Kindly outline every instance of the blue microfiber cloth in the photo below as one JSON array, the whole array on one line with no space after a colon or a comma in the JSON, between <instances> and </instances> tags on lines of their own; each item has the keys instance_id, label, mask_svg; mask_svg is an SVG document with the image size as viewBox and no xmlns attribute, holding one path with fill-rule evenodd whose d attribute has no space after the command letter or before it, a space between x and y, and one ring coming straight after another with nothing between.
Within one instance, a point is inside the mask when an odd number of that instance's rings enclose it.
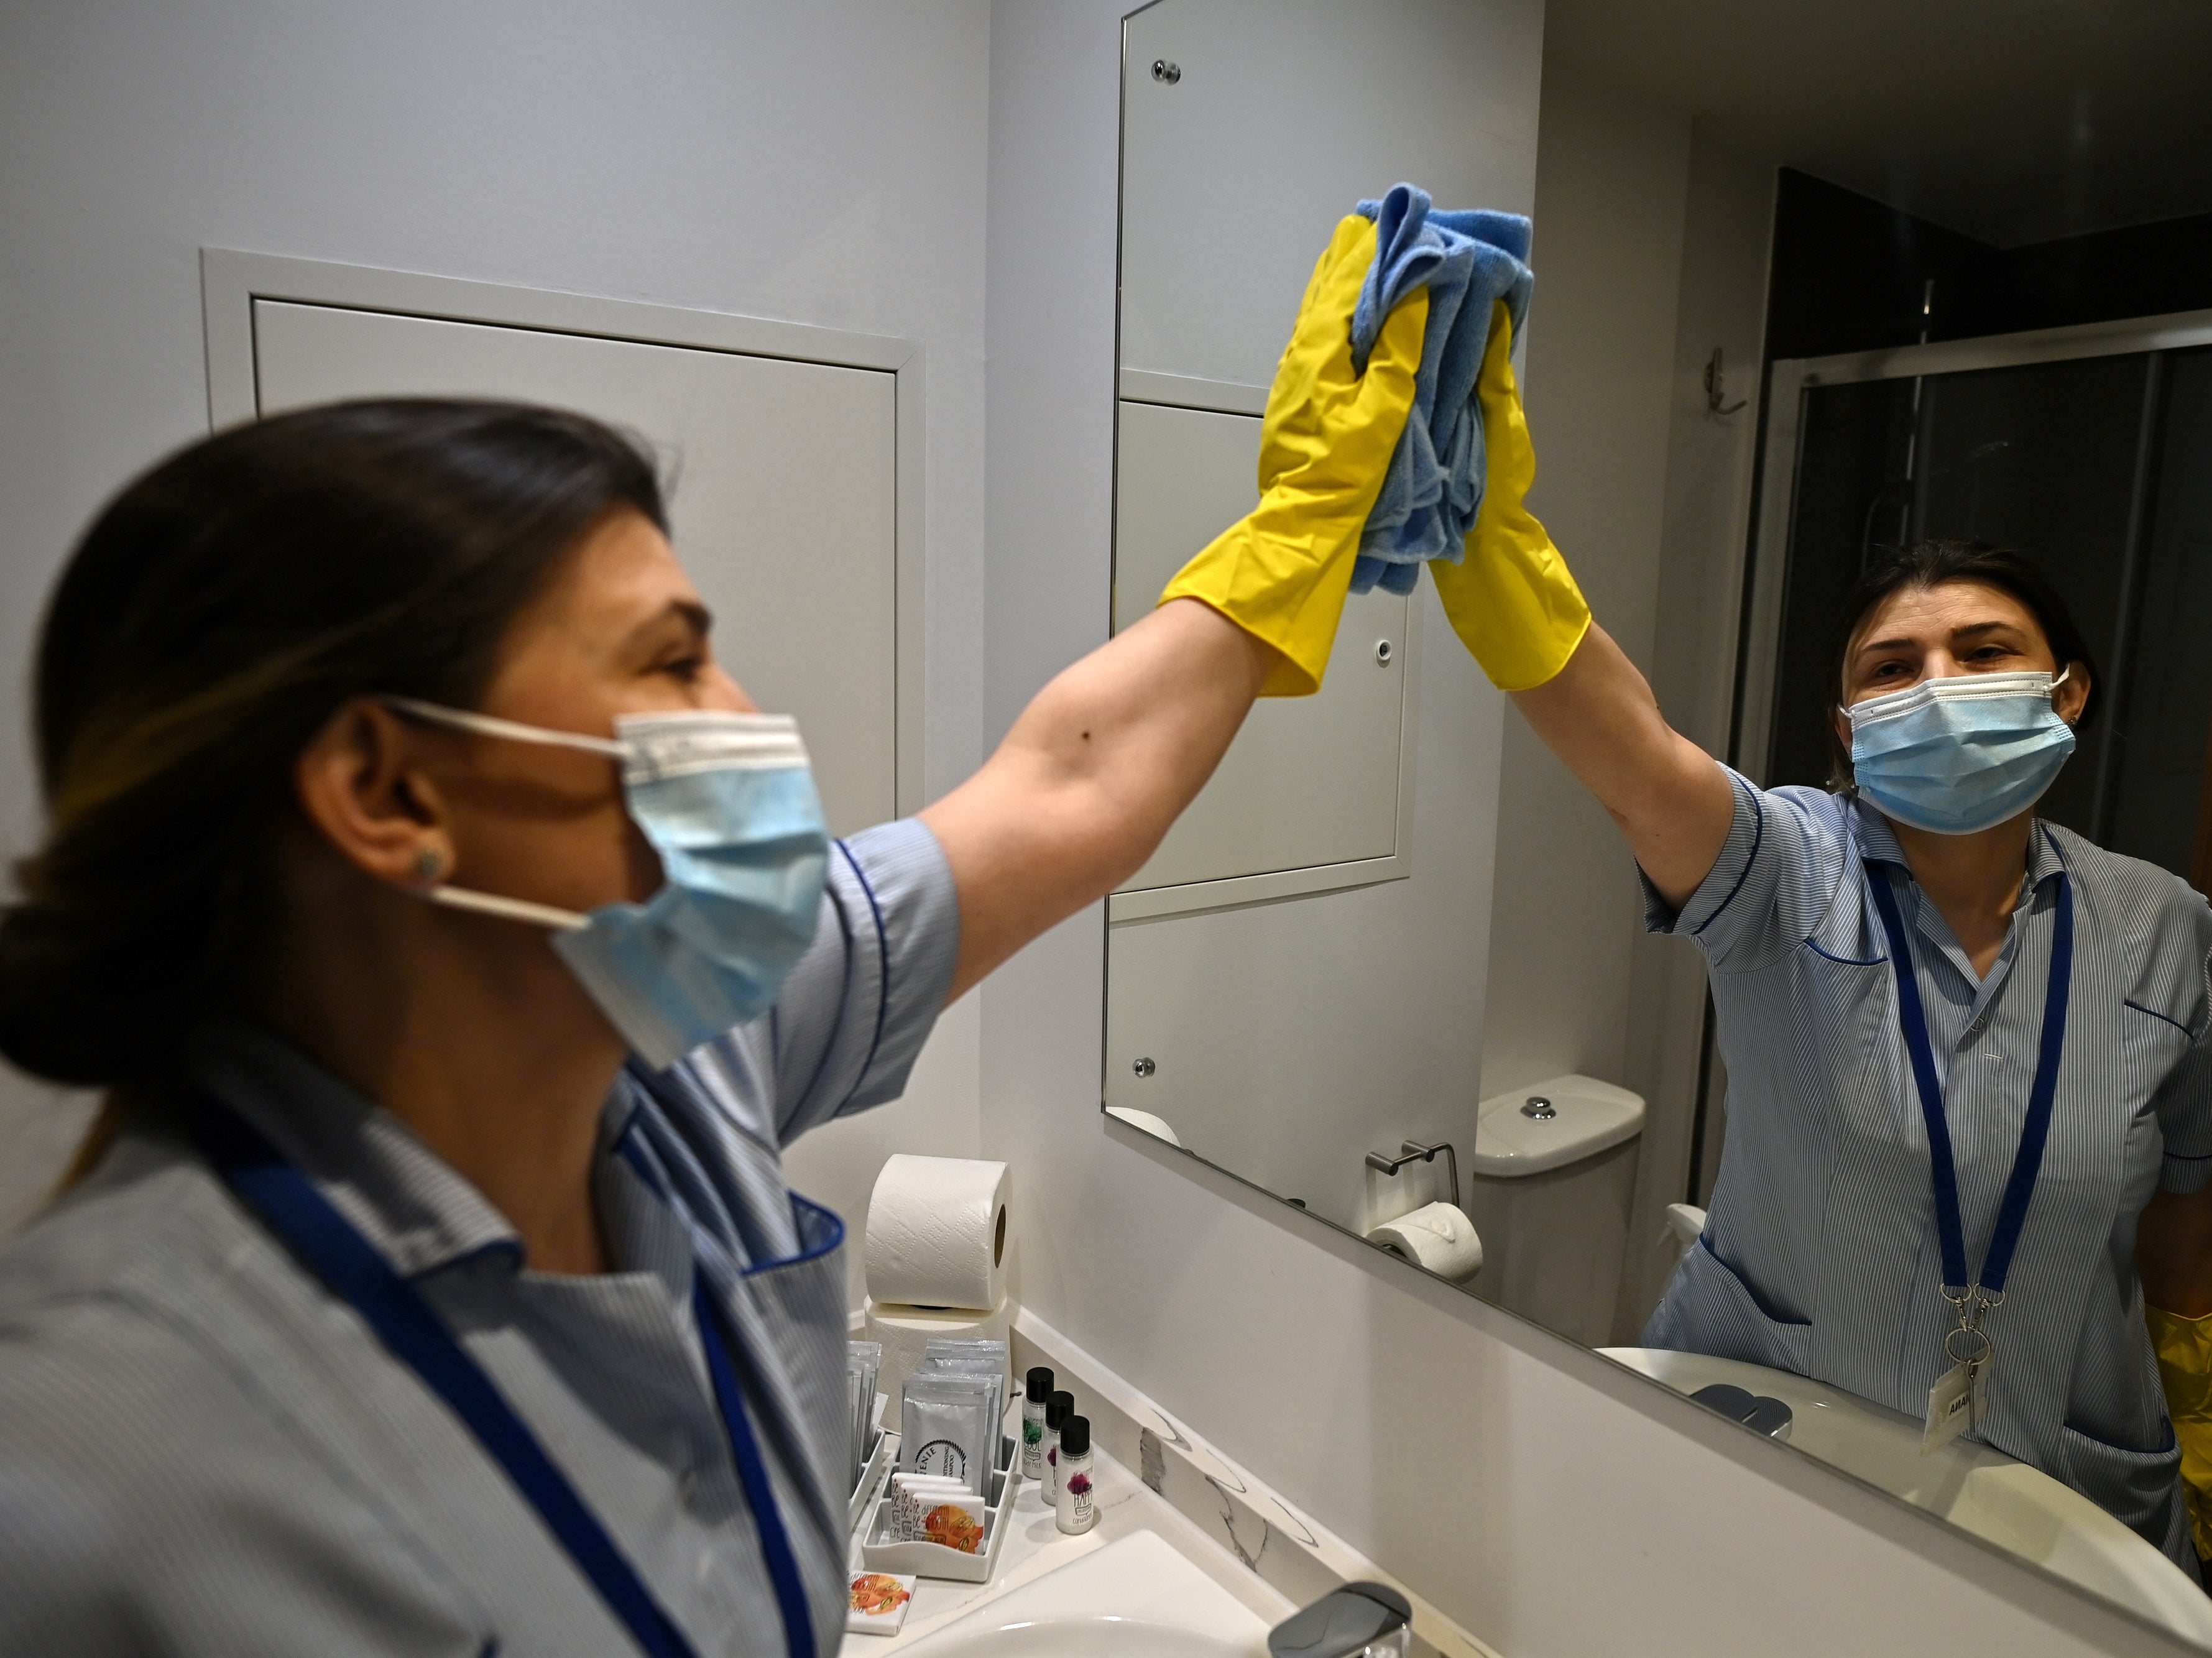
<instances>
[{"instance_id":1,"label":"blue microfiber cloth","mask_svg":"<svg viewBox=\"0 0 2212 1658\"><path fill-rule=\"evenodd\" d=\"M1475 392L1495 301L1504 301L1516 341L1521 335L1534 282L1528 266L1532 223L1524 216L1486 210L1435 210L1425 191L1401 182L1380 200L1361 201L1355 210L1377 223L1376 254L1360 295L1352 320L1353 366L1361 372L1387 316L1408 292L1425 283L1429 290L1429 310L1414 404L1364 531L1351 586L1358 593L1377 586L1399 595L1413 592L1421 562L1442 556L1460 562L1485 489L1486 456L1481 415Z\"/></svg>"}]
</instances>

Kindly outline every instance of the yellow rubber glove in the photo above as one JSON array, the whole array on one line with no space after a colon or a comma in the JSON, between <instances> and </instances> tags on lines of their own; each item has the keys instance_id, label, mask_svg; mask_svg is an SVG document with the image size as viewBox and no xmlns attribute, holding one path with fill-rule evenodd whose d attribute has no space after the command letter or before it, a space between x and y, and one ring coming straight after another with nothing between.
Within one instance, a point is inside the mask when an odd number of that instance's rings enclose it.
<instances>
[{"instance_id":1,"label":"yellow rubber glove","mask_svg":"<svg viewBox=\"0 0 2212 1658\"><path fill-rule=\"evenodd\" d=\"M1488 677L1504 691L1523 690L1544 683L1559 672L1580 643L1591 621L1589 608L1542 525L1522 505L1536 470L1527 424L1510 361L1511 326L1504 301L1496 301L1477 390L1484 420L1487 467L1485 493L1461 564L1434 559L1429 565L1449 621Z\"/></svg>"},{"instance_id":2,"label":"yellow rubber glove","mask_svg":"<svg viewBox=\"0 0 2212 1658\"><path fill-rule=\"evenodd\" d=\"M1386 320L1362 374L1352 368L1351 319L1376 251L1376 226L1363 216L1344 218L1314 272L1269 395L1261 431L1259 506L1194 556L1164 590L1159 602L1187 597L1204 601L1278 653L1261 689L1261 695L1308 695L1319 689L1343 609L1361 535L1413 400L1428 307L1425 287L1402 301Z\"/></svg>"},{"instance_id":3,"label":"yellow rubber glove","mask_svg":"<svg viewBox=\"0 0 2212 1658\"><path fill-rule=\"evenodd\" d=\"M2188 1319L2146 1304L2146 1318L2157 1359L2173 1430L2182 1454L2180 1478L2191 1522L2194 1545L2200 1558L2212 1558L2212 1315Z\"/></svg>"}]
</instances>

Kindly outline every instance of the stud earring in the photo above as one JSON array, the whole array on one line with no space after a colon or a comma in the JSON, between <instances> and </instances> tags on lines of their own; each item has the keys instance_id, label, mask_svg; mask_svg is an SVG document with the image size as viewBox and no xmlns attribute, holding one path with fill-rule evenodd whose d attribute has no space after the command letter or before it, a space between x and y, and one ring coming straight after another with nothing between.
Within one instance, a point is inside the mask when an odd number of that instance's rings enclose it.
<instances>
[{"instance_id":1,"label":"stud earring","mask_svg":"<svg viewBox=\"0 0 2212 1658\"><path fill-rule=\"evenodd\" d=\"M426 887L434 886L441 879L445 871L445 860L443 852L435 847L427 846L418 851L414 860L414 873L419 884Z\"/></svg>"}]
</instances>

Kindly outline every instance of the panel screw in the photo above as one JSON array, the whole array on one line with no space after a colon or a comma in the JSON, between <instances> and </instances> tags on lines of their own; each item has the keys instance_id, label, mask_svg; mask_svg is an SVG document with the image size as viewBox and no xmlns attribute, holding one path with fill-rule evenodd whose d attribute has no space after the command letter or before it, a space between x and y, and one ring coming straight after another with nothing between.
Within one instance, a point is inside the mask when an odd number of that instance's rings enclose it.
<instances>
[{"instance_id":1,"label":"panel screw","mask_svg":"<svg viewBox=\"0 0 2212 1658\"><path fill-rule=\"evenodd\" d=\"M1375 651L1375 656L1378 665L1387 665L1391 659L1394 653L1392 642L1386 639L1377 642Z\"/></svg>"},{"instance_id":2,"label":"panel screw","mask_svg":"<svg viewBox=\"0 0 2212 1658\"><path fill-rule=\"evenodd\" d=\"M1139 1078L1148 1078L1154 1075L1158 1068L1153 1059L1147 1056L1137 1058L1133 1066L1133 1073Z\"/></svg>"},{"instance_id":3,"label":"panel screw","mask_svg":"<svg viewBox=\"0 0 2212 1658\"><path fill-rule=\"evenodd\" d=\"M1151 71L1154 79L1168 85L1174 85L1181 80L1182 71L1179 65L1163 58L1155 60Z\"/></svg>"}]
</instances>

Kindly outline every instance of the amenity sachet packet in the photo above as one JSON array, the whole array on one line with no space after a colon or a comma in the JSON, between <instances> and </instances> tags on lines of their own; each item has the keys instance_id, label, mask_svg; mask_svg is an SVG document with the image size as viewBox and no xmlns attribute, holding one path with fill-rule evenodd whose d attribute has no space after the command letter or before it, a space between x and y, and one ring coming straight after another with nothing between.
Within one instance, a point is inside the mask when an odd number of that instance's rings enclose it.
<instances>
[{"instance_id":1,"label":"amenity sachet packet","mask_svg":"<svg viewBox=\"0 0 2212 1658\"><path fill-rule=\"evenodd\" d=\"M994 1401L994 1422L1003 1422L1008 1395L1008 1344L1004 1340L933 1338L927 1340L918 1371L971 1374L989 1376L997 1384ZM993 1452L995 1460L997 1448L994 1442Z\"/></svg>"},{"instance_id":2,"label":"amenity sachet packet","mask_svg":"<svg viewBox=\"0 0 2212 1658\"><path fill-rule=\"evenodd\" d=\"M850 1465L848 1485L856 1487L866 1467L877 1418L877 1389L883 1351L879 1342L852 1341L848 1343L848 1404L850 1411Z\"/></svg>"},{"instance_id":3,"label":"amenity sachet packet","mask_svg":"<svg viewBox=\"0 0 2212 1658\"><path fill-rule=\"evenodd\" d=\"M909 1376L902 1389L901 1470L956 1479L980 1496L987 1496L997 1447L1003 1379L941 1370L924 1370Z\"/></svg>"}]
</instances>

